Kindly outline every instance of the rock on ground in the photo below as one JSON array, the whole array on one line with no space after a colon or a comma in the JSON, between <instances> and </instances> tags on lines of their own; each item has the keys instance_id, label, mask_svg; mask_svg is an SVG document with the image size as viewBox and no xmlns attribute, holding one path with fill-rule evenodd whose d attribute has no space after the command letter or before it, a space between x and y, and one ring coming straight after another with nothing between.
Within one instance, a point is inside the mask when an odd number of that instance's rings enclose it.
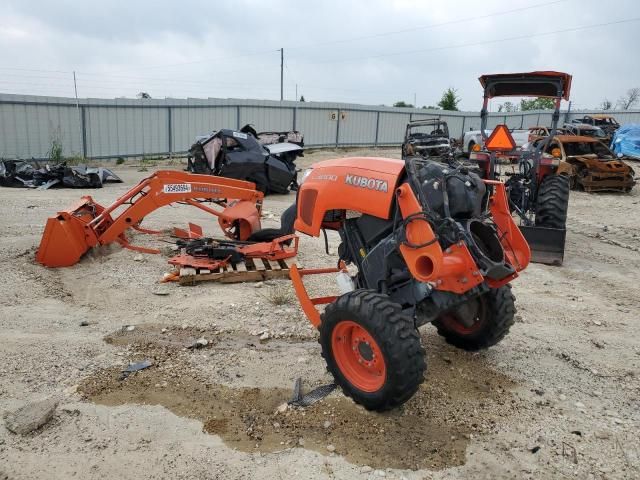
<instances>
[{"instance_id":1,"label":"rock on ground","mask_svg":"<svg viewBox=\"0 0 640 480\"><path fill-rule=\"evenodd\" d=\"M25 435L43 426L51 420L58 404L58 400L52 398L28 404L13 412L7 412L4 416L6 428L13 433L18 434Z\"/></svg>"}]
</instances>

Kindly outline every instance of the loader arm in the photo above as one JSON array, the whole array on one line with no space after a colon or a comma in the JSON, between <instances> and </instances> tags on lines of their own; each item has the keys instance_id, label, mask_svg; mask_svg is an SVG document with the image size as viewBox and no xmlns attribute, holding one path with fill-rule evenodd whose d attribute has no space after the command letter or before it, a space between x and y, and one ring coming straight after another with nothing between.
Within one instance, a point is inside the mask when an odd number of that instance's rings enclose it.
<instances>
[{"instance_id":1,"label":"loader arm","mask_svg":"<svg viewBox=\"0 0 640 480\"><path fill-rule=\"evenodd\" d=\"M155 210L169 204L181 202L194 206L218 217L221 228L228 234L230 228L235 221L245 221L251 223L241 226L238 240L245 240L254 230L259 229L259 216L263 194L255 189L255 185L250 182L206 175L201 175L170 171L159 171L143 180L108 207L89 224L99 233L99 242L105 244L114 241L129 227L136 226L148 215ZM210 201L227 208L221 211L211 208L201 203L202 199ZM110 213L125 204L127 208L114 219L110 219ZM257 218L246 218L238 213L250 214L251 209L256 210L258 214ZM232 199L235 201L227 203L227 199Z\"/></svg>"},{"instance_id":2,"label":"loader arm","mask_svg":"<svg viewBox=\"0 0 640 480\"><path fill-rule=\"evenodd\" d=\"M160 233L139 227L143 219L158 208L175 203L192 205L217 217L220 226L226 236L238 240L245 240L255 231L260 230L260 216L263 194L256 190L254 183L233 179L175 171L158 171L143 180L106 208L98 204L89 196L83 197L81 202L48 219L36 258L41 263L50 267L70 266L76 263L89 248L116 242L127 248L148 253L158 253L158 250L130 245L124 233L131 227L143 233ZM213 208L204 203L216 204L220 209Z\"/></svg>"}]
</instances>

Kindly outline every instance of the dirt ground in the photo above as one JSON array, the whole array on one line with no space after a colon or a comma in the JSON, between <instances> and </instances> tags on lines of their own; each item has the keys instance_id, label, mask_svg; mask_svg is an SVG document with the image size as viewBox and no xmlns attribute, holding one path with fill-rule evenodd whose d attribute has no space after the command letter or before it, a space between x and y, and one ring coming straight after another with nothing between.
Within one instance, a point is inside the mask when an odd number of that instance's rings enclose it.
<instances>
[{"instance_id":1,"label":"dirt ground","mask_svg":"<svg viewBox=\"0 0 640 480\"><path fill-rule=\"evenodd\" d=\"M190 287L158 283L169 267L163 255L143 255L115 246L91 252L75 267L49 270L35 263L34 255L47 217L87 193L106 205L149 173L129 163L114 169L126 182L91 191L0 189L0 255L3 289L0 299L0 412L53 395L61 400L53 421L23 438L0 427L0 479L80 478L263 479L405 478L409 479L530 478L623 479L640 478L640 326L638 316L640 304L640 187L628 195L572 193L564 267L532 265L512 284L518 307L517 322L505 340L488 351L467 354L446 344L429 325L421 330L429 364L424 385L403 408L384 414L367 413L337 391L309 408L280 408L291 396L294 380L301 376L305 390L329 382L315 333L299 309L287 280L232 285L202 284ZM196 209L180 206L161 209L147 218L144 225L157 229L197 222L209 233L217 233L210 217ZM330 258L325 255L322 239L301 238L299 263L305 266L334 265L338 236L329 234ZM266 198L264 226L277 226L280 213L294 200L292 195ZM399 150L307 153L300 166L324 159L349 155L399 156ZM120 381L121 371L131 362L149 358L153 365ZM332 277L310 281L311 289L322 295L335 291ZM184 348L200 336L210 343L200 350ZM158 243L140 234L132 236L134 243Z\"/></svg>"}]
</instances>

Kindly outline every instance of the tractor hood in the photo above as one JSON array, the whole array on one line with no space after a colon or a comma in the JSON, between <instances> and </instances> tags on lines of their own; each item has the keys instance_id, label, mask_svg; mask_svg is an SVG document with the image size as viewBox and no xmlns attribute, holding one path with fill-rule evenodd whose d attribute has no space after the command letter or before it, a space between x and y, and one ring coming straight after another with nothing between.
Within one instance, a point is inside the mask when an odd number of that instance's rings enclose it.
<instances>
[{"instance_id":1,"label":"tractor hood","mask_svg":"<svg viewBox=\"0 0 640 480\"><path fill-rule=\"evenodd\" d=\"M404 161L395 159L372 157L349 157L323 161L313 164L311 169L301 183L298 192L298 214L295 224L296 230L312 236L319 235L325 213L332 210L350 210L384 219L388 218L395 196L395 189L405 168Z\"/></svg>"}]
</instances>

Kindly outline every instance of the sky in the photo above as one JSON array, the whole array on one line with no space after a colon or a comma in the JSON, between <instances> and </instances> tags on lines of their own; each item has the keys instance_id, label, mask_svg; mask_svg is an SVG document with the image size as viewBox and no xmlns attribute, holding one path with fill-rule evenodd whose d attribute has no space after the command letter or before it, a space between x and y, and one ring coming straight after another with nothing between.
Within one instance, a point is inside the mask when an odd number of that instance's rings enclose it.
<instances>
[{"instance_id":1,"label":"sky","mask_svg":"<svg viewBox=\"0 0 640 480\"><path fill-rule=\"evenodd\" d=\"M595 108L606 98L614 102L631 87L640 87L640 9L636 0L472 0L429 1L425 0L339 1L236 0L232 1L176 0L0 0L0 92L74 97L74 70L79 98L134 98L141 90L156 98L225 98L280 99L280 48L284 49L284 100L293 100L303 95L306 101L332 101L386 106L400 100L420 106L436 105L446 88L455 88L461 100L459 108L466 111L480 110L483 93L477 79L481 74L542 70L560 70L573 74L572 109Z\"/></svg>"}]
</instances>

